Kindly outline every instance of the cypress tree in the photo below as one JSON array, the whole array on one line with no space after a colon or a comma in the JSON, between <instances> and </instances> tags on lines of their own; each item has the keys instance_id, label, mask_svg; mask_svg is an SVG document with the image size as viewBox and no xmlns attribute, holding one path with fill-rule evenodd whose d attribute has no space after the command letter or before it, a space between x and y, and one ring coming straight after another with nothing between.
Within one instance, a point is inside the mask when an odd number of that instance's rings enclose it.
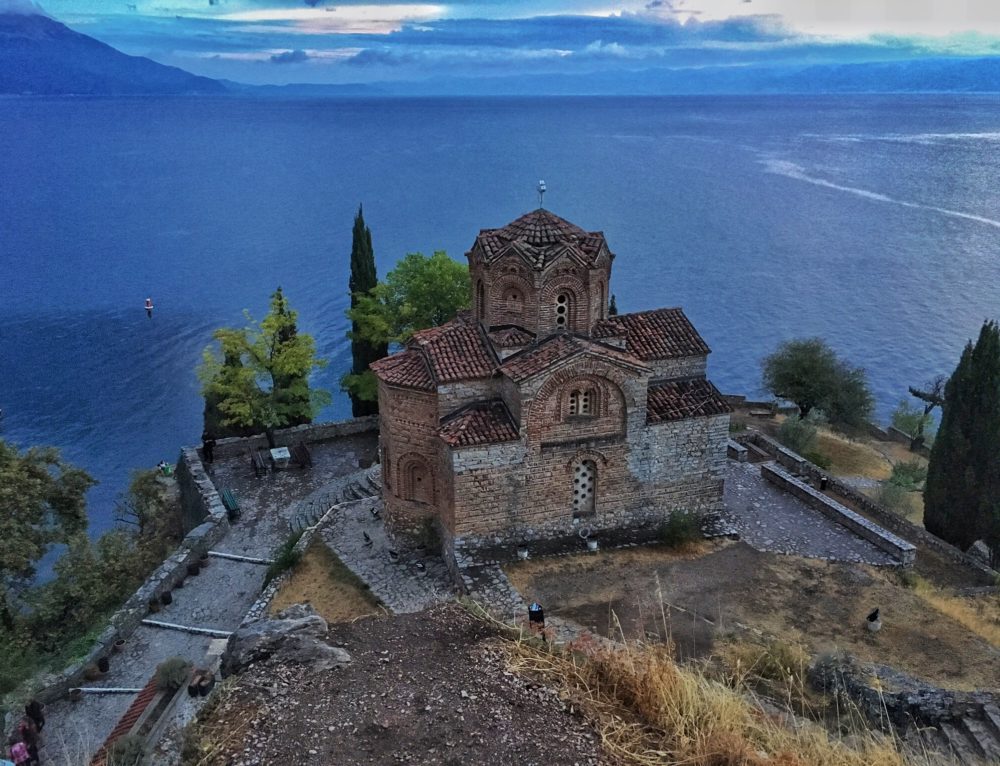
<instances>
[{"instance_id":1,"label":"cypress tree","mask_svg":"<svg viewBox=\"0 0 1000 766\"><path fill-rule=\"evenodd\" d=\"M981 537L993 548L995 560L1000 553L1000 329L995 322L985 322L975 345L968 343L946 387L941 424L931 454L924 494L925 504L924 524L929 531L964 550Z\"/></svg>"},{"instance_id":2,"label":"cypress tree","mask_svg":"<svg viewBox=\"0 0 1000 766\"><path fill-rule=\"evenodd\" d=\"M359 297L367 293L377 285L377 276L370 230L365 224L361 205L354 220L351 257L351 273L349 283L352 309L356 308ZM388 349L386 344L374 345L360 338L358 323L352 320L351 336L352 340L352 374L361 375L368 371L370 363L387 355ZM351 392L352 412L355 417L378 413L378 401L364 401Z\"/></svg>"}]
</instances>

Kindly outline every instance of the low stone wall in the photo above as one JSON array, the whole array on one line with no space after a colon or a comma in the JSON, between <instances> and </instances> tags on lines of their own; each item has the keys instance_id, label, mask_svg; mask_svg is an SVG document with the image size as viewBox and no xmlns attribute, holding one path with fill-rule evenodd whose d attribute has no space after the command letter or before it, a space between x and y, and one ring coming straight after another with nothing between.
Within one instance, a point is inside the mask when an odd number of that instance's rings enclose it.
<instances>
[{"instance_id":1,"label":"low stone wall","mask_svg":"<svg viewBox=\"0 0 1000 766\"><path fill-rule=\"evenodd\" d=\"M894 426L890 425L886 430L885 433L887 440L893 441L899 443L909 446L914 438L911 435Z\"/></svg>"},{"instance_id":2,"label":"low stone wall","mask_svg":"<svg viewBox=\"0 0 1000 766\"><path fill-rule=\"evenodd\" d=\"M378 429L378 415L374 415L338 421L310 424L275 430L273 435L276 446L290 446L299 442L313 443L341 437L371 432ZM246 455L248 449L259 449L268 447L268 442L264 433L249 437L234 437L217 440L214 452L215 459L223 459Z\"/></svg>"},{"instance_id":3,"label":"low stone wall","mask_svg":"<svg viewBox=\"0 0 1000 766\"><path fill-rule=\"evenodd\" d=\"M748 458L748 449L743 445L732 439L727 440L727 457L738 462L747 462Z\"/></svg>"},{"instance_id":4,"label":"low stone wall","mask_svg":"<svg viewBox=\"0 0 1000 766\"><path fill-rule=\"evenodd\" d=\"M777 466L765 464L760 467L762 476L779 487L802 500L807 504L899 560L906 568L915 562L916 550L915 546L885 530L876 524L854 512L822 493L790 475Z\"/></svg>"},{"instance_id":5,"label":"low stone wall","mask_svg":"<svg viewBox=\"0 0 1000 766\"><path fill-rule=\"evenodd\" d=\"M908 520L886 509L858 490L837 479L806 460L806 475L816 481L825 476L828 480L827 489L861 509L865 513L871 515L877 522L890 531L912 542L930 549L949 560L973 571L987 582L991 582L999 574L981 562ZM734 439L746 445L752 444L775 458L782 447L776 441L757 431L750 430L734 435Z\"/></svg>"},{"instance_id":6,"label":"low stone wall","mask_svg":"<svg viewBox=\"0 0 1000 766\"><path fill-rule=\"evenodd\" d=\"M777 463L787 468L796 474L804 474L807 469L808 461L797 453L783 446L778 445L775 457Z\"/></svg>"},{"instance_id":7,"label":"low stone wall","mask_svg":"<svg viewBox=\"0 0 1000 766\"><path fill-rule=\"evenodd\" d=\"M65 695L69 689L81 685L86 669L103 657L111 654L114 642L120 638L128 638L147 615L149 602L172 590L186 575L188 565L194 563L224 537L229 529L227 514L211 481L207 476L195 450L185 449L178 464L178 479L184 492L193 493L189 499L193 507L204 508L207 516L204 521L189 531L174 552L158 567L110 619L108 624L86 656L59 673L36 679L37 686L31 689L32 696L45 704Z\"/></svg>"}]
</instances>

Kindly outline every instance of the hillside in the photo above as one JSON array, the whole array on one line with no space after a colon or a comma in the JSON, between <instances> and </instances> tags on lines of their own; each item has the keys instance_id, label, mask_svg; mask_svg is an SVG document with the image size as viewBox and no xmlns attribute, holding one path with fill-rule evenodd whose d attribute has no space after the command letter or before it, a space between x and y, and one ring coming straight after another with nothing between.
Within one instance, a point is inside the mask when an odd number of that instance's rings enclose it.
<instances>
[{"instance_id":1,"label":"hillside","mask_svg":"<svg viewBox=\"0 0 1000 766\"><path fill-rule=\"evenodd\" d=\"M143 57L127 55L97 40L74 31L54 20L41 15L0 13L0 94L89 95L223 93L225 88L214 80L194 75L177 68L162 65Z\"/></svg>"}]
</instances>

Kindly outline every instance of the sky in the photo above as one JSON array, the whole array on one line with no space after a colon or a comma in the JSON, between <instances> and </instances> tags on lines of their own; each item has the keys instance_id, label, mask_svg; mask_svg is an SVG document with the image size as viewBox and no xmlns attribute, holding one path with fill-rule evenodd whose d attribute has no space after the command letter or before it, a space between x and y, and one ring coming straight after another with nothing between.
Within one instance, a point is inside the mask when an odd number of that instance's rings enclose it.
<instances>
[{"instance_id":1,"label":"sky","mask_svg":"<svg viewBox=\"0 0 1000 766\"><path fill-rule=\"evenodd\" d=\"M774 66L906 60L942 56L1000 56L1000 0L566 0L397 0L385 3L354 0L41 0L37 4L50 16L127 53L146 56L203 75L251 83L368 83L427 80L442 77L492 77L516 74L570 74L662 68ZM0 0L0 9L32 9L32 0Z\"/></svg>"}]
</instances>

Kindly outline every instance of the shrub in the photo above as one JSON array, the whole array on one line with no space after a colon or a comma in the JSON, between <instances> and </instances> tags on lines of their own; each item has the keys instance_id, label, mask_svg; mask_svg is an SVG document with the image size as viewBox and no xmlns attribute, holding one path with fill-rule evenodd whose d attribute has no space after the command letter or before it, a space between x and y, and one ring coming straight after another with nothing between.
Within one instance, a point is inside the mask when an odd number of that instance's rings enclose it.
<instances>
[{"instance_id":1,"label":"shrub","mask_svg":"<svg viewBox=\"0 0 1000 766\"><path fill-rule=\"evenodd\" d=\"M278 549L265 575L264 584L265 586L277 577L296 566L301 558L301 552L296 550L295 547L304 532L301 530L290 535Z\"/></svg>"},{"instance_id":2,"label":"shrub","mask_svg":"<svg viewBox=\"0 0 1000 766\"><path fill-rule=\"evenodd\" d=\"M812 451L815 445L817 434L817 424L812 417L801 418L794 416L789 416L784 420L779 428L777 435L778 440L786 447L800 454Z\"/></svg>"},{"instance_id":3,"label":"shrub","mask_svg":"<svg viewBox=\"0 0 1000 766\"><path fill-rule=\"evenodd\" d=\"M892 469L892 474L888 481L901 487L909 491L917 491L921 489L927 477L927 467L919 461L915 460L895 464Z\"/></svg>"},{"instance_id":4,"label":"shrub","mask_svg":"<svg viewBox=\"0 0 1000 766\"><path fill-rule=\"evenodd\" d=\"M886 509L894 513L901 515L905 515L912 510L909 499L908 491L903 487L889 480L879 483L874 497L875 501Z\"/></svg>"},{"instance_id":5,"label":"shrub","mask_svg":"<svg viewBox=\"0 0 1000 766\"><path fill-rule=\"evenodd\" d=\"M924 413L924 408L910 403L907 399L901 399L891 416L891 424L896 428L914 438L921 430L926 439L933 435L934 426L932 415Z\"/></svg>"},{"instance_id":6,"label":"shrub","mask_svg":"<svg viewBox=\"0 0 1000 766\"><path fill-rule=\"evenodd\" d=\"M145 743L142 737L137 735L127 735L115 741L108 750L107 766L141 766L145 760Z\"/></svg>"},{"instance_id":7,"label":"shrub","mask_svg":"<svg viewBox=\"0 0 1000 766\"><path fill-rule=\"evenodd\" d=\"M663 522L659 530L659 540L665 546L673 548L682 546L702 539L701 524L701 518L699 514L689 511L674 511L667 520Z\"/></svg>"},{"instance_id":8,"label":"shrub","mask_svg":"<svg viewBox=\"0 0 1000 766\"><path fill-rule=\"evenodd\" d=\"M832 464L831 460L821 453L816 451L811 451L804 454L803 457L818 467L824 470L829 470Z\"/></svg>"},{"instance_id":9,"label":"shrub","mask_svg":"<svg viewBox=\"0 0 1000 766\"><path fill-rule=\"evenodd\" d=\"M734 653L744 670L753 676L772 681L784 683L790 680L800 687L805 683L805 672L809 663L809 657L803 648L797 645L775 639L770 641L766 645L752 644L740 644L734 648Z\"/></svg>"},{"instance_id":10,"label":"shrub","mask_svg":"<svg viewBox=\"0 0 1000 766\"><path fill-rule=\"evenodd\" d=\"M162 691L172 691L180 688L186 684L191 668L191 663L180 657L172 657L160 663L156 669L157 688Z\"/></svg>"}]
</instances>

